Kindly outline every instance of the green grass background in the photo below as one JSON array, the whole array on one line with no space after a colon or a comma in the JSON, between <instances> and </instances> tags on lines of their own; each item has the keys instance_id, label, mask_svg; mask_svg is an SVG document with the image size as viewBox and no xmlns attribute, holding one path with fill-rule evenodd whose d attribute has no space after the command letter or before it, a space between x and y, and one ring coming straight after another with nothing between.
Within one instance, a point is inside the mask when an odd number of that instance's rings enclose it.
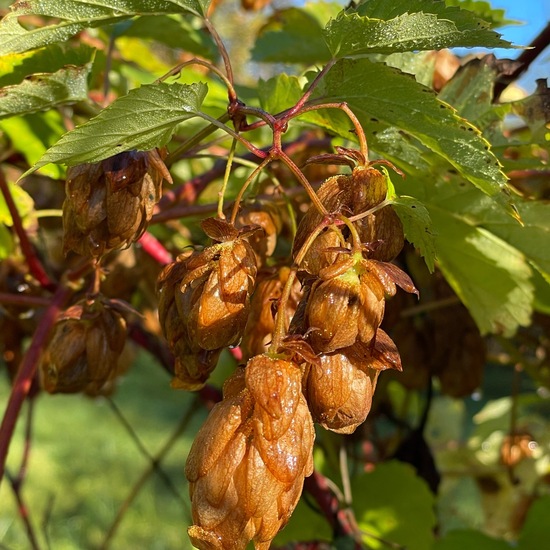
<instances>
[{"instance_id":1,"label":"green grass background","mask_svg":"<svg viewBox=\"0 0 550 550\"><path fill-rule=\"evenodd\" d=\"M148 465L148 461L139 450L105 398L92 399L78 395L42 395L36 398L33 429L33 442L27 476L22 493L41 546L55 550L83 550L99 548L122 503ZM186 532L190 517L184 467L188 450L193 437L206 415L202 407L193 416L188 428L166 456L161 466L177 488L185 504L174 496L157 474L153 473L128 511L109 547L113 549L191 549ZM149 355L143 353L121 381L113 399L151 454L157 453L175 430L194 399L188 393L171 389L168 376ZM0 486L0 549L25 550L30 548L11 488L5 479ZM8 468L13 475L18 471L24 439L24 410L8 456ZM9 385L5 376L0 376L0 404L2 411L9 395Z\"/></svg>"}]
</instances>

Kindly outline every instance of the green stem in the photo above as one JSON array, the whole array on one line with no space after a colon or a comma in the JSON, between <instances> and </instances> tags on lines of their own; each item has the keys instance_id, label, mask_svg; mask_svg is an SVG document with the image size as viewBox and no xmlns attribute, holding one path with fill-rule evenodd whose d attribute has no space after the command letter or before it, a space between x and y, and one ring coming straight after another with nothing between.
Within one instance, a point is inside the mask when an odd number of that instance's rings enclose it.
<instances>
[{"instance_id":1,"label":"green stem","mask_svg":"<svg viewBox=\"0 0 550 550\"><path fill-rule=\"evenodd\" d=\"M222 186L219 192L218 205L218 218L225 220L225 214L223 213L224 197L226 190L232 167L236 146L236 142L235 138L232 142L231 148L227 160L226 167Z\"/></svg>"}]
</instances>

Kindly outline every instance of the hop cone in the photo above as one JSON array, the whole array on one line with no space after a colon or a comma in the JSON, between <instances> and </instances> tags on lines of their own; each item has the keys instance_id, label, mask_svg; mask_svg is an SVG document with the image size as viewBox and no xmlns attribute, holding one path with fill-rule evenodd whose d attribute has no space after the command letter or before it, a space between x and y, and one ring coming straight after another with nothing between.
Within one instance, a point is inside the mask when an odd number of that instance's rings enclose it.
<instances>
[{"instance_id":1,"label":"hop cone","mask_svg":"<svg viewBox=\"0 0 550 550\"><path fill-rule=\"evenodd\" d=\"M301 370L291 362L262 355L251 359L244 370L240 370L225 383L223 401L216 405L195 439L187 460L186 475L189 481L194 525L189 528L189 536L196 547L205 550L243 550L252 539L257 549L267 549L271 541L288 520L299 499L305 477L311 474L314 433L311 416L301 390Z\"/></svg>"},{"instance_id":2,"label":"hop cone","mask_svg":"<svg viewBox=\"0 0 550 550\"><path fill-rule=\"evenodd\" d=\"M143 233L153 213L153 209L160 197L163 178L171 183L171 177L156 149L145 152L132 151L121 153L98 163L78 165L68 170L66 184L66 199L63 206L63 223L64 229L63 248L65 253L71 250L83 256L98 257L114 249L127 246L139 238Z\"/></svg>"},{"instance_id":3,"label":"hop cone","mask_svg":"<svg viewBox=\"0 0 550 550\"><path fill-rule=\"evenodd\" d=\"M126 322L116 304L97 300L91 303L82 302L70 307L60 317L54 326L52 335L42 357L41 370L43 386L50 393L66 393L85 392L92 395L98 395L107 383L118 374L118 361L124 347L126 338Z\"/></svg>"}]
</instances>

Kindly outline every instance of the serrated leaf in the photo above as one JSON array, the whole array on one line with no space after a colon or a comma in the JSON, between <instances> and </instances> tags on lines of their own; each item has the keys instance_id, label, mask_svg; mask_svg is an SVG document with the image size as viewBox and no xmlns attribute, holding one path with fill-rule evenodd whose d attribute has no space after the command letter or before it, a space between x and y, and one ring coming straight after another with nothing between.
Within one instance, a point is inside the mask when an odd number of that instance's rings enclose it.
<instances>
[{"instance_id":1,"label":"serrated leaf","mask_svg":"<svg viewBox=\"0 0 550 550\"><path fill-rule=\"evenodd\" d=\"M412 197L404 196L399 196L392 199L392 206L402 222L406 239L414 245L424 259L431 274L434 270L436 257L435 242L435 237L429 212L421 202Z\"/></svg>"},{"instance_id":2,"label":"serrated leaf","mask_svg":"<svg viewBox=\"0 0 550 550\"><path fill-rule=\"evenodd\" d=\"M493 8L490 3L482 0L444 0L447 5L461 8L468 11L472 12L482 19L490 24L492 28L510 25L516 25L523 24L519 21L505 18L505 9Z\"/></svg>"},{"instance_id":3,"label":"serrated leaf","mask_svg":"<svg viewBox=\"0 0 550 550\"><path fill-rule=\"evenodd\" d=\"M322 80L313 95L316 103L345 101L358 117L361 123L367 126L373 117L412 135L428 148L448 161L465 177L484 192L506 201L502 193L506 186L506 178L497 159L490 150L490 145L480 134L479 130L458 115L452 107L439 101L431 90L417 83L414 78L390 67L364 59L354 60L345 59L338 62ZM340 114L327 110L307 114L308 119L345 137L350 137L350 122Z\"/></svg>"},{"instance_id":4,"label":"serrated leaf","mask_svg":"<svg viewBox=\"0 0 550 550\"><path fill-rule=\"evenodd\" d=\"M486 535L479 531L463 529L465 530L455 530L450 532L442 539L435 542L432 550L463 550L469 548L479 550L511 550L512 548L506 541L493 538Z\"/></svg>"},{"instance_id":5,"label":"serrated leaf","mask_svg":"<svg viewBox=\"0 0 550 550\"><path fill-rule=\"evenodd\" d=\"M0 55L22 52L50 44L62 42L84 29L102 26L125 20L138 15L157 15L175 13L191 13L197 15L204 15L211 0L103 0L100 4L95 0L49 0L45 2L41 0L18 0L11 6L10 11L0 22ZM26 15L35 15L55 18L56 20L44 26L27 29L20 24L19 17Z\"/></svg>"},{"instance_id":6,"label":"serrated leaf","mask_svg":"<svg viewBox=\"0 0 550 550\"><path fill-rule=\"evenodd\" d=\"M534 301L533 271L530 265L547 257L550 246L547 233L535 224L530 216L540 221L544 219L544 210L540 203L531 203L537 214L530 214L527 207L524 213L533 226L523 226L508 216L503 208L478 190L467 185L458 178L452 179L448 174L444 174L445 179L433 182L426 178L409 177L404 180L396 179L395 184L398 193L407 195L413 194L428 208L433 226L437 258L444 275L473 317L482 333L493 332L511 336L519 326L529 325ZM520 212L524 210L523 201L516 201ZM527 256L536 254L537 258Z\"/></svg>"},{"instance_id":7,"label":"serrated leaf","mask_svg":"<svg viewBox=\"0 0 550 550\"><path fill-rule=\"evenodd\" d=\"M258 95L263 109L270 113L278 113L293 106L299 100L302 95L302 85L298 77L288 75L283 73L268 80L260 80L258 84Z\"/></svg>"},{"instance_id":8,"label":"serrated leaf","mask_svg":"<svg viewBox=\"0 0 550 550\"><path fill-rule=\"evenodd\" d=\"M468 5L478 4L478 2L474 2L459 0L457 5L457 0L447 2L443 0L393 0L391 3L386 0L366 0L360 3L354 11L361 15L381 19L388 20L403 14L419 12L428 13L437 15L441 19L445 19L454 23L459 31L468 32L477 32L489 29L491 23L479 17L480 13L476 10L470 11L467 8ZM490 32L488 36L492 36Z\"/></svg>"},{"instance_id":9,"label":"serrated leaf","mask_svg":"<svg viewBox=\"0 0 550 550\"><path fill-rule=\"evenodd\" d=\"M55 109L44 113L37 113L21 117L13 117L0 121L0 128L9 138L13 148L23 155L30 166L34 165L42 156L65 132L62 116ZM66 171L59 165L49 165L41 168L38 172L54 179L63 179Z\"/></svg>"},{"instance_id":10,"label":"serrated leaf","mask_svg":"<svg viewBox=\"0 0 550 550\"><path fill-rule=\"evenodd\" d=\"M5 87L0 90L0 119L18 115L28 114L54 107L87 99L88 88L87 79L91 69L91 63L81 67L69 66L51 74L35 74L30 76L20 84Z\"/></svg>"},{"instance_id":11,"label":"serrated leaf","mask_svg":"<svg viewBox=\"0 0 550 550\"><path fill-rule=\"evenodd\" d=\"M405 546L410 550L429 550L434 539L433 530L436 520L433 509L434 498L426 483L416 475L414 469L409 465L395 461L378 464L374 471L353 479L353 507L358 525L364 534L363 539L369 548L382 549L386 547L380 539Z\"/></svg>"},{"instance_id":12,"label":"serrated leaf","mask_svg":"<svg viewBox=\"0 0 550 550\"><path fill-rule=\"evenodd\" d=\"M495 333L512 336L519 326L526 326L530 324L534 294L534 289L530 280L531 270L524 256L516 249L492 233L482 228L472 226L442 210L431 208L430 212L437 234L437 252L439 265L447 280L470 312L482 334Z\"/></svg>"},{"instance_id":13,"label":"serrated leaf","mask_svg":"<svg viewBox=\"0 0 550 550\"><path fill-rule=\"evenodd\" d=\"M57 44L29 52L0 56L0 86L7 86L21 83L27 76L37 73L54 73L66 66L83 66L93 61L95 52L95 49L82 43L79 47L69 47Z\"/></svg>"},{"instance_id":14,"label":"serrated leaf","mask_svg":"<svg viewBox=\"0 0 550 550\"><path fill-rule=\"evenodd\" d=\"M302 8L289 8L276 11L268 20L266 24L261 30L252 51L252 57L253 61L266 62L301 63L309 65L330 60L331 55L323 37L323 28L330 17L335 15L341 10L341 6L335 3L323 2L310 2Z\"/></svg>"},{"instance_id":15,"label":"serrated leaf","mask_svg":"<svg viewBox=\"0 0 550 550\"><path fill-rule=\"evenodd\" d=\"M453 21L439 18L434 13L413 13L409 12L386 21L362 16L355 13L348 14L342 13L325 27L324 36L332 55L337 58L376 53L385 54L414 51L439 50L444 48L481 46L488 47L512 47L510 42L502 40L496 32L489 30L459 30Z\"/></svg>"},{"instance_id":16,"label":"serrated leaf","mask_svg":"<svg viewBox=\"0 0 550 550\"><path fill-rule=\"evenodd\" d=\"M200 107L207 93L207 85L199 83L189 85L161 83L148 85L131 90L128 95L119 98L97 116L63 136L53 147L48 150L34 167L33 170L50 163L62 163L70 166L88 162L97 162L121 152L134 149L145 150L163 146L169 141L177 125L182 122L200 114Z\"/></svg>"}]
</instances>

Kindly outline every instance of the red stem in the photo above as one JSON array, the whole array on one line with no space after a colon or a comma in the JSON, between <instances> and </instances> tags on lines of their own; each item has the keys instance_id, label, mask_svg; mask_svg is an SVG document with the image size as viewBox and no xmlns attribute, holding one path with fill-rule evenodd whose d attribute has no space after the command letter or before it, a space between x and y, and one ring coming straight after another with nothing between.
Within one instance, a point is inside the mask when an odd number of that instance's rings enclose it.
<instances>
[{"instance_id":1,"label":"red stem","mask_svg":"<svg viewBox=\"0 0 550 550\"><path fill-rule=\"evenodd\" d=\"M160 242L153 235L146 231L138 241L144 251L154 259L161 265L167 265L173 262L173 257Z\"/></svg>"},{"instance_id":2,"label":"red stem","mask_svg":"<svg viewBox=\"0 0 550 550\"><path fill-rule=\"evenodd\" d=\"M55 286L45 271L35 252L26 232L23 226L22 221L10 191L3 172L0 169L0 189L3 195L10 213L15 231L19 239L21 249L26 259L30 272L39 283L43 287L49 290L53 290Z\"/></svg>"},{"instance_id":3,"label":"red stem","mask_svg":"<svg viewBox=\"0 0 550 550\"><path fill-rule=\"evenodd\" d=\"M72 294L72 290L64 286L60 286L56 291L49 306L45 311L41 320L33 336L30 346L24 356L14 381L12 389L0 428L0 481L3 476L9 447L20 411L31 387L32 381L36 372L41 354L49 336L51 330L60 310Z\"/></svg>"}]
</instances>

